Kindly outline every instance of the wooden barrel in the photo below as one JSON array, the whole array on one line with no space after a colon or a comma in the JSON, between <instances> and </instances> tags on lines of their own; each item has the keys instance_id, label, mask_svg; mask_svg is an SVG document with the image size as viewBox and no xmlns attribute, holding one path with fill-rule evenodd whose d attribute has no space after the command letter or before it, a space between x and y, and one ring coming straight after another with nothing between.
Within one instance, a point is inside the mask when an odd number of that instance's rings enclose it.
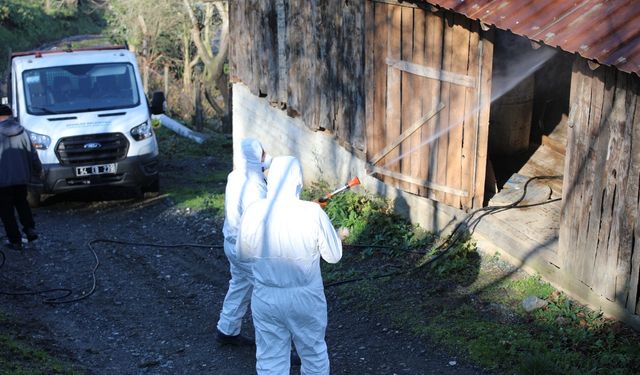
<instances>
[{"instance_id":1,"label":"wooden barrel","mask_svg":"<svg viewBox=\"0 0 640 375\"><path fill-rule=\"evenodd\" d=\"M519 83L512 89L494 101L491 107L490 118L490 135L491 153L498 155L510 155L525 151L529 148L533 105L534 89L534 76L530 75Z\"/></svg>"}]
</instances>

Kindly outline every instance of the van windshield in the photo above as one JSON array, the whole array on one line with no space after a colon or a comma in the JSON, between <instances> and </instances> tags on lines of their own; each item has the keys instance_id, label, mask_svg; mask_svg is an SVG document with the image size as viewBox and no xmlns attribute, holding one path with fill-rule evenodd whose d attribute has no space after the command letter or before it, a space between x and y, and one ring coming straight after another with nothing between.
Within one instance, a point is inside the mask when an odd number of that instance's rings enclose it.
<instances>
[{"instance_id":1,"label":"van windshield","mask_svg":"<svg viewBox=\"0 0 640 375\"><path fill-rule=\"evenodd\" d=\"M137 87L133 65L126 63L110 63L106 64L92 64L61 66L23 71L23 77L26 109L29 114L36 115L61 114L127 108L138 106L140 102L140 97Z\"/></svg>"}]
</instances>

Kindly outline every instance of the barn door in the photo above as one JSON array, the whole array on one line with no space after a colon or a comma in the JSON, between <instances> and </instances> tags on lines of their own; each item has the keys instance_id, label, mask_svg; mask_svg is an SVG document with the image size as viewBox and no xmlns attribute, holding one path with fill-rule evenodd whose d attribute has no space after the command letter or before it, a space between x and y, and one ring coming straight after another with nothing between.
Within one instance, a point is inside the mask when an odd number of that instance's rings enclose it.
<instances>
[{"instance_id":1,"label":"barn door","mask_svg":"<svg viewBox=\"0 0 640 375\"><path fill-rule=\"evenodd\" d=\"M367 93L367 161L375 176L406 191L428 197L458 208L468 209L482 206L484 187L489 112L492 45L486 33L481 32L479 23L453 13L420 8L407 3L399 4L381 0L367 2Z\"/></svg>"}]
</instances>

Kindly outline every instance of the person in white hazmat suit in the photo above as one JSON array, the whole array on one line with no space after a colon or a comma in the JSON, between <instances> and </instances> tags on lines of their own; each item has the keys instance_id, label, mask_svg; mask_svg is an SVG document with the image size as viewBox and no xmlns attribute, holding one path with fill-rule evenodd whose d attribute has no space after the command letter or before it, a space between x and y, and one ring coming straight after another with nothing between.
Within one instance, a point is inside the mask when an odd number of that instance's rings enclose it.
<instances>
[{"instance_id":1,"label":"person in white hazmat suit","mask_svg":"<svg viewBox=\"0 0 640 375\"><path fill-rule=\"evenodd\" d=\"M290 156L274 157L267 180L267 197L252 204L245 212L238 232L237 255L240 260L253 262L254 288L251 302L256 338L257 373L280 375L290 373L290 353L291 339L302 361L301 374L329 374L329 361L325 337L327 322L327 308L320 268L320 257L330 263L337 263L342 257L342 246L341 241L327 215L317 203L299 200L303 180L300 162L295 158Z\"/></svg>"},{"instance_id":2,"label":"person in white hazmat suit","mask_svg":"<svg viewBox=\"0 0 640 375\"><path fill-rule=\"evenodd\" d=\"M266 196L267 187L263 170L269 166L264 161L270 159L263 149L259 141L252 139L243 139L234 153L234 169L228 176L225 192L225 218L223 227L224 243L224 250L229 262L231 277L217 326L217 341L221 344L244 345L254 345L253 340L240 335L242 319L248 308L253 287L253 276L250 264L241 262L236 257L236 241L238 228L243 213L250 204Z\"/></svg>"}]
</instances>

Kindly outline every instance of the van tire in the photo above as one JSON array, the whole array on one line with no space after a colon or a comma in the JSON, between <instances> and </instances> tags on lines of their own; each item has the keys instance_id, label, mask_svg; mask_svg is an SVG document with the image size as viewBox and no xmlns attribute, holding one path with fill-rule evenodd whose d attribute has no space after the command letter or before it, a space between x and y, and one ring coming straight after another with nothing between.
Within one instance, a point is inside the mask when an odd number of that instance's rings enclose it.
<instances>
[{"instance_id":1,"label":"van tire","mask_svg":"<svg viewBox=\"0 0 640 375\"><path fill-rule=\"evenodd\" d=\"M147 185L141 189L143 194L144 199L145 198L154 198L158 196L160 192L160 187L159 178L156 178L153 182Z\"/></svg>"},{"instance_id":2,"label":"van tire","mask_svg":"<svg viewBox=\"0 0 640 375\"><path fill-rule=\"evenodd\" d=\"M35 208L40 206L42 202L42 194L39 192L32 189L28 189L27 194L27 201L28 203L31 208Z\"/></svg>"}]
</instances>

